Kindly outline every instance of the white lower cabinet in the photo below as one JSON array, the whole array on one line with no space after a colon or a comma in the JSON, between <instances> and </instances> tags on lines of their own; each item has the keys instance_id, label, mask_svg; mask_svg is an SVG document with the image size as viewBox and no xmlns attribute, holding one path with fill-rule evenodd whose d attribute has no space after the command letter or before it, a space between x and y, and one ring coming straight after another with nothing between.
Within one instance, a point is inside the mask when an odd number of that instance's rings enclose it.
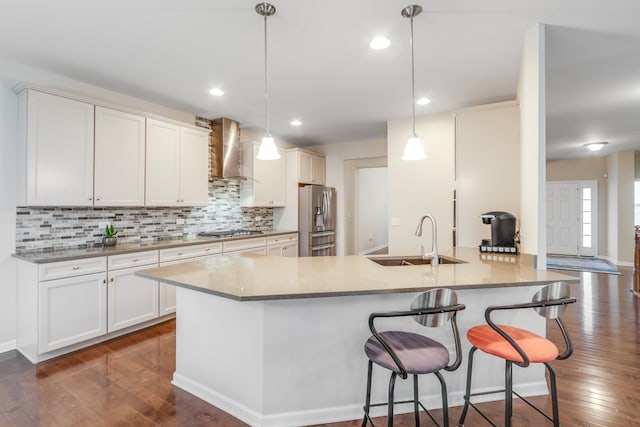
<instances>
[{"instance_id":1,"label":"white lower cabinet","mask_svg":"<svg viewBox=\"0 0 640 427\"><path fill-rule=\"evenodd\" d=\"M135 276L136 271L158 266L158 250L117 255L108 257L108 332L112 332L147 321L157 318L159 314L158 301L158 282Z\"/></svg>"},{"instance_id":2,"label":"white lower cabinet","mask_svg":"<svg viewBox=\"0 0 640 427\"><path fill-rule=\"evenodd\" d=\"M107 315L106 311L107 301L106 272L41 282L39 286L38 311L38 340L37 348L39 353L44 353L106 334L107 330Z\"/></svg>"},{"instance_id":3,"label":"white lower cabinet","mask_svg":"<svg viewBox=\"0 0 640 427\"><path fill-rule=\"evenodd\" d=\"M165 249L159 251L160 266L164 266L198 260L201 260L216 256L222 255L222 243L209 243L204 244ZM171 314L176 312L176 286L160 283L159 286L159 316Z\"/></svg>"},{"instance_id":4,"label":"white lower cabinet","mask_svg":"<svg viewBox=\"0 0 640 427\"><path fill-rule=\"evenodd\" d=\"M275 256L294 257L298 257L298 237L297 233L289 233L291 234L278 235L269 237L267 241L267 255Z\"/></svg>"},{"instance_id":5,"label":"white lower cabinet","mask_svg":"<svg viewBox=\"0 0 640 427\"><path fill-rule=\"evenodd\" d=\"M109 272L108 285L108 332L116 331L140 323L157 318L159 314L158 299L158 283L141 277L135 276L135 272L153 266L144 266L125 269Z\"/></svg>"},{"instance_id":6,"label":"white lower cabinet","mask_svg":"<svg viewBox=\"0 0 640 427\"><path fill-rule=\"evenodd\" d=\"M266 254L266 241L267 241L265 237L261 237L257 238L250 238L228 241L223 243L223 254L225 255L243 253L253 253Z\"/></svg>"}]
</instances>

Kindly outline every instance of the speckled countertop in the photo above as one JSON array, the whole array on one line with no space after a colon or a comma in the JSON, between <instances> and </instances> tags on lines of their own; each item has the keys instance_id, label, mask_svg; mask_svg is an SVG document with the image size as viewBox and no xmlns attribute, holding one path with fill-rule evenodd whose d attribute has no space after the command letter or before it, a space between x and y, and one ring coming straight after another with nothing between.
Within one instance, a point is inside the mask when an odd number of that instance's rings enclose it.
<instances>
[{"instance_id":1,"label":"speckled countertop","mask_svg":"<svg viewBox=\"0 0 640 427\"><path fill-rule=\"evenodd\" d=\"M150 250L154 250L194 245L229 241L254 238L267 237L298 232L294 230L275 230L273 231L266 231L262 234L220 238L212 238L208 237L185 239L174 239L160 240L144 244L136 243L116 244L115 246L107 247L100 246L96 247L73 249L68 249L49 251L36 251L17 253L13 254L14 257L21 260L34 263L46 263L96 257L129 253Z\"/></svg>"},{"instance_id":2,"label":"speckled countertop","mask_svg":"<svg viewBox=\"0 0 640 427\"><path fill-rule=\"evenodd\" d=\"M288 258L249 254L230 255L140 271L136 275L170 284L239 301L272 300L411 292L418 292L437 287L457 289L491 288L542 285L557 281L578 282L577 278L545 270L538 270L533 267L534 256L525 254L517 255L483 254L476 248L455 248L441 253L466 262L457 264L444 264L435 269L429 265L386 267L377 264L363 256L339 256Z\"/></svg>"}]
</instances>

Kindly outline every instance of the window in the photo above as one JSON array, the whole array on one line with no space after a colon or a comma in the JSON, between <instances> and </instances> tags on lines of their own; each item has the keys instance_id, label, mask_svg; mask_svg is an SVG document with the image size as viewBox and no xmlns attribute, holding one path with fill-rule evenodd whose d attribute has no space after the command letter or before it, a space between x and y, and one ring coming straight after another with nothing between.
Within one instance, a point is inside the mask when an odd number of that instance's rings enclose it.
<instances>
[{"instance_id":1,"label":"window","mask_svg":"<svg viewBox=\"0 0 640 427\"><path fill-rule=\"evenodd\" d=\"M592 246L592 189L589 187L582 187L582 248L591 248Z\"/></svg>"}]
</instances>

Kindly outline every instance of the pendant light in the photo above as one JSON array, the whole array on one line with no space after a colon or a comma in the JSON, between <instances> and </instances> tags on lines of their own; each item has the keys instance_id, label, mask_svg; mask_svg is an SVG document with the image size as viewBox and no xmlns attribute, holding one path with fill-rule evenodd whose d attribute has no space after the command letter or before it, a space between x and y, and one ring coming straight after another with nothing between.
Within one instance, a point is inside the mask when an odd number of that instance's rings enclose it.
<instances>
[{"instance_id":1,"label":"pendant light","mask_svg":"<svg viewBox=\"0 0 640 427\"><path fill-rule=\"evenodd\" d=\"M413 31L413 18L422 12L422 7L418 5L411 5L404 8L401 13L403 17L410 19L410 25L411 33L410 37L411 55L411 62L412 106L412 133L407 142L402 159L403 160L421 160L427 157L425 153L423 144L415 132L415 75L414 54Z\"/></svg>"},{"instance_id":2,"label":"pendant light","mask_svg":"<svg viewBox=\"0 0 640 427\"><path fill-rule=\"evenodd\" d=\"M276 8L270 4L265 2L263 3L258 3L255 7L255 11L260 15L264 17L264 56L265 92L265 102L266 120L265 133L262 139L257 156L257 159L262 160L276 160L280 158L280 155L272 137L270 133L269 112L268 70L267 65L267 17L275 14Z\"/></svg>"}]
</instances>

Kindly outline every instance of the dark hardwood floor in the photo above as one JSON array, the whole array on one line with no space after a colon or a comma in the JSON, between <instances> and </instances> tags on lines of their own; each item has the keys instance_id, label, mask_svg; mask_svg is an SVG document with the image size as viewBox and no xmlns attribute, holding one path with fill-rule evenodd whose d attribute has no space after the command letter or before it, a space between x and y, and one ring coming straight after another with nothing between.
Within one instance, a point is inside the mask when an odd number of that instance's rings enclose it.
<instances>
[{"instance_id":1,"label":"dark hardwood floor","mask_svg":"<svg viewBox=\"0 0 640 427\"><path fill-rule=\"evenodd\" d=\"M170 384L175 362L175 322L169 321L157 326L94 346L35 366L15 352L0 354L0 426L245 426L245 424ZM571 287L579 302L569 307L564 317L574 341L575 351L570 359L554 363L558 377L562 426L623 427L640 426L640 334L639 299L631 295L631 269L624 269L624 276L580 272L582 283ZM534 427L552 425L516 399L514 406L514 426ZM503 402L493 402L479 405L502 426ZM472 410L465 425L469 427L488 425ZM396 426L403 427L413 426L412 414L396 417ZM532 399L550 411L550 398L542 396ZM360 420L324 425L334 427L360 426ZM461 407L450 409L452 424L456 426ZM377 425L386 425L386 419L380 418ZM550 327L550 336L555 337L555 329ZM423 425L431 425L425 418ZM434 411L437 418L441 411Z\"/></svg>"}]
</instances>

